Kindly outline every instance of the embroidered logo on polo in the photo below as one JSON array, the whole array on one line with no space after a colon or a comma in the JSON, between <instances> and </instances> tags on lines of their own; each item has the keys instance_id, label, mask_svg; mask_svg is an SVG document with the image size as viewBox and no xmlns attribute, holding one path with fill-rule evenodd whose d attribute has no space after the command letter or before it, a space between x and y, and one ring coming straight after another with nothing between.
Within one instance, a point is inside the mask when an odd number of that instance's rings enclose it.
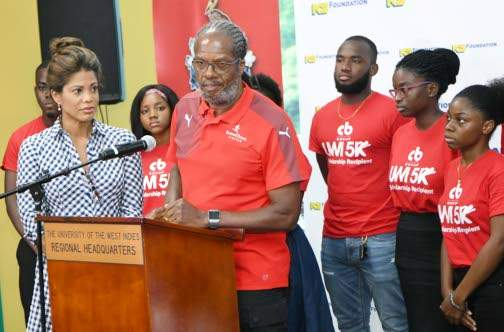
<instances>
[{"instance_id":1,"label":"embroidered logo on polo","mask_svg":"<svg viewBox=\"0 0 504 332\"><path fill-rule=\"evenodd\" d=\"M241 125L237 124L230 130L226 130L226 132L225 132L228 138L229 138L240 143L246 142L247 140L247 138L240 134L240 126Z\"/></svg>"},{"instance_id":2,"label":"embroidered logo on polo","mask_svg":"<svg viewBox=\"0 0 504 332\"><path fill-rule=\"evenodd\" d=\"M190 115L186 113L184 117L184 119L187 123L187 126L189 129L191 121L193 117L193 115L189 116Z\"/></svg>"},{"instance_id":3,"label":"embroidered logo on polo","mask_svg":"<svg viewBox=\"0 0 504 332\"><path fill-rule=\"evenodd\" d=\"M289 127L285 127L287 128L283 131L281 130L278 131L279 136L285 136L290 139L291 138L289 134Z\"/></svg>"},{"instance_id":4,"label":"embroidered logo on polo","mask_svg":"<svg viewBox=\"0 0 504 332\"><path fill-rule=\"evenodd\" d=\"M372 159L367 158L366 149L372 146L367 140L363 141L360 141L352 139L352 134L354 133L354 129L351 125L349 121L345 121L342 125L338 126L336 130L337 136L335 141L330 141L322 142L322 147L326 154L329 164L338 165L361 165L372 164Z\"/></svg>"},{"instance_id":5,"label":"embroidered logo on polo","mask_svg":"<svg viewBox=\"0 0 504 332\"><path fill-rule=\"evenodd\" d=\"M428 176L436 174L436 169L433 167L420 167L419 163L422 159L425 153L417 146L407 154L407 160L404 165L393 165L390 167L389 174L390 189L398 191L415 192L430 195L434 194L434 190L429 187Z\"/></svg>"},{"instance_id":6,"label":"embroidered logo on polo","mask_svg":"<svg viewBox=\"0 0 504 332\"><path fill-rule=\"evenodd\" d=\"M143 181L144 197L161 197L165 195L169 180L169 173L165 173L165 171L167 164L165 161L160 158L156 160L151 162L148 167L149 171L148 174L144 174Z\"/></svg>"}]
</instances>

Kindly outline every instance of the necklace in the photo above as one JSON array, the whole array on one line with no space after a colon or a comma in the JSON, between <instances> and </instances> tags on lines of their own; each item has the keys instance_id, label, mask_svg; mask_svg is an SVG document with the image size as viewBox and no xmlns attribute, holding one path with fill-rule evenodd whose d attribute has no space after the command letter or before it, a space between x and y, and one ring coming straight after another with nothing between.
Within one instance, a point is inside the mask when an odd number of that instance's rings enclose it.
<instances>
[{"instance_id":1,"label":"necklace","mask_svg":"<svg viewBox=\"0 0 504 332\"><path fill-rule=\"evenodd\" d=\"M457 186L460 187L462 186L462 177L463 173L464 173L471 167L474 162L474 161L469 163L465 168L461 174L462 159L461 159L458 166L457 167Z\"/></svg>"},{"instance_id":2,"label":"necklace","mask_svg":"<svg viewBox=\"0 0 504 332\"><path fill-rule=\"evenodd\" d=\"M358 106L352 114L348 117L346 117L342 116L341 111L342 99L340 98L337 110L337 113L340 119L347 121L353 118L360 110L365 103L373 93L372 91Z\"/></svg>"}]
</instances>

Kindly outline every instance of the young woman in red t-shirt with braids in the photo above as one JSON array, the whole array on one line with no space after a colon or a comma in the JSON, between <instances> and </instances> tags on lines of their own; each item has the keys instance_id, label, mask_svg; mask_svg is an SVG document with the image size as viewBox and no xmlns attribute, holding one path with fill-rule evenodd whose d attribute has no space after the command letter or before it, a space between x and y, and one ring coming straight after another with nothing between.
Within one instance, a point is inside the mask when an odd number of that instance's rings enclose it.
<instances>
[{"instance_id":1,"label":"young woman in red t-shirt with braids","mask_svg":"<svg viewBox=\"0 0 504 332\"><path fill-rule=\"evenodd\" d=\"M166 161L165 156L169 146L171 117L178 99L177 95L171 89L164 85L160 84L153 84L145 86L138 91L132 103L130 115L131 128L134 135L139 139L145 135L152 135L156 141L156 148L151 151L145 151L141 152L143 175L143 212L145 216L153 209L163 205L169 178L169 174L172 164Z\"/></svg>"},{"instance_id":2,"label":"young woman in red t-shirt with braids","mask_svg":"<svg viewBox=\"0 0 504 332\"><path fill-rule=\"evenodd\" d=\"M504 183L504 157L489 148L489 140L496 127L503 122L504 110L504 78L492 82L489 86L475 85L466 88L457 94L451 103L448 113L448 122L445 129L445 139L449 146L460 151L461 156L449 163L445 176L445 188L438 205L443 237L441 264L442 291L444 298L440 308L450 323L460 325L457 330L500 331L504 330Z\"/></svg>"},{"instance_id":3,"label":"young woman in red t-shirt with braids","mask_svg":"<svg viewBox=\"0 0 504 332\"><path fill-rule=\"evenodd\" d=\"M439 108L439 98L456 79L459 68L459 58L453 51L446 49L418 50L406 56L399 61L393 76L393 88L390 92L396 103L399 112L405 117L414 119L397 130L393 138L390 163L389 182L394 205L401 210L397 231L396 244L396 262L407 311L409 332L444 332L452 329L439 310L442 299L440 292L440 251L442 238L437 210L438 200L443 191L443 181L445 168L449 161L456 157L456 153L449 148L443 138L446 116Z\"/></svg>"}]
</instances>

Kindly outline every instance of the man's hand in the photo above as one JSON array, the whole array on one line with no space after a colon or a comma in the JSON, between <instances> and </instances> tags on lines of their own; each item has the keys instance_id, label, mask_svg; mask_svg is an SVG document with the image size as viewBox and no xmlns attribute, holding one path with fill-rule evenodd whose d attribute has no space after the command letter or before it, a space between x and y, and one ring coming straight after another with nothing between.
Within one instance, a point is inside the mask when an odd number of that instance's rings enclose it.
<instances>
[{"instance_id":1,"label":"man's hand","mask_svg":"<svg viewBox=\"0 0 504 332\"><path fill-rule=\"evenodd\" d=\"M184 199L180 198L150 212L146 217L152 219L198 227L208 227L207 213L206 211L202 211L198 209Z\"/></svg>"}]
</instances>

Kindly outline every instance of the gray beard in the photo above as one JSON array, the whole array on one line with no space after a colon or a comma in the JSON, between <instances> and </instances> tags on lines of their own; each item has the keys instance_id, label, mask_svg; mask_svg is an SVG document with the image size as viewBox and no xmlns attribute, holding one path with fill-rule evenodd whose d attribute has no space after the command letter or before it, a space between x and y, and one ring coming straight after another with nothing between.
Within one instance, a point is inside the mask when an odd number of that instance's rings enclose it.
<instances>
[{"instance_id":1,"label":"gray beard","mask_svg":"<svg viewBox=\"0 0 504 332\"><path fill-rule=\"evenodd\" d=\"M213 96L211 96L202 91L202 95L206 102L213 106L227 106L236 100L237 96L239 93L240 86L242 83L240 76L238 78L230 83L230 84L217 94Z\"/></svg>"}]
</instances>

